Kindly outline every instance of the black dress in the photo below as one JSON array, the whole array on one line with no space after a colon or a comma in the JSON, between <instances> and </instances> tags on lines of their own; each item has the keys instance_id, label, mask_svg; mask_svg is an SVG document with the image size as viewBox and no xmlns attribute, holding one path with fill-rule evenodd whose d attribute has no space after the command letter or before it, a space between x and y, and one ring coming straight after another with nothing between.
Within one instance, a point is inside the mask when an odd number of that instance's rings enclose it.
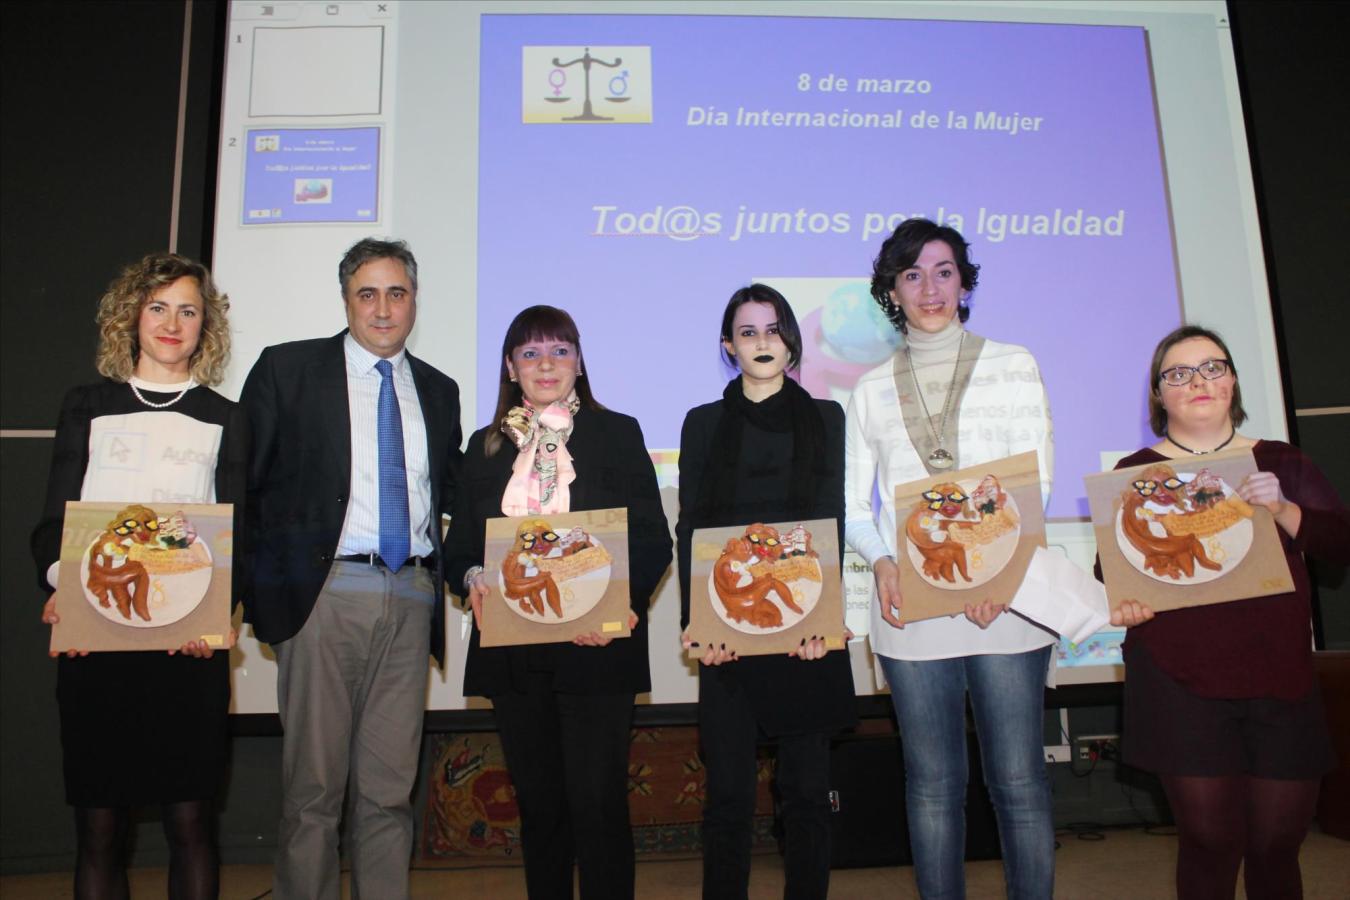
<instances>
[{"instance_id":1,"label":"black dress","mask_svg":"<svg viewBox=\"0 0 1350 900\"><path fill-rule=\"evenodd\" d=\"M219 651L207 660L159 651L92 653L85 657L59 657L57 687L67 802L78 807L106 807L215 798L222 783L228 745L229 653ZM65 501L77 499L132 502L158 498L181 503L233 502L238 523L245 490L247 429L241 408L208 388L194 387L167 409L155 410L140 402L127 384L107 380L71 390L64 400L57 428L44 515L31 537L41 590L49 594L48 568L59 557ZM141 390L147 400L162 404L178 395ZM138 496L147 480L161 486L154 497Z\"/></svg>"},{"instance_id":2,"label":"black dress","mask_svg":"<svg viewBox=\"0 0 1350 900\"><path fill-rule=\"evenodd\" d=\"M844 412L836 401L814 400L825 427L825 458L816 476L816 497L804 509L788 509L794 448L792 432L770 432L745 423L736 470L736 502L729 513L704 521L695 514L706 466L722 463L709 458L725 400L693 408L686 416L681 437L679 493L680 513L676 528L682 604L682 627L688 626L690 603L689 587L693 530L699 528L794 520L835 518L839 527L839 548L843 549L843 466ZM848 652L830 652L821 660L807 661L780 655L746 657L732 664L715 667L699 666L701 693L709 680L717 680L726 691L747 691L761 731L768 736L836 731L853 726L858 721ZM785 390L760 403L765 413L789 414Z\"/></svg>"}]
</instances>

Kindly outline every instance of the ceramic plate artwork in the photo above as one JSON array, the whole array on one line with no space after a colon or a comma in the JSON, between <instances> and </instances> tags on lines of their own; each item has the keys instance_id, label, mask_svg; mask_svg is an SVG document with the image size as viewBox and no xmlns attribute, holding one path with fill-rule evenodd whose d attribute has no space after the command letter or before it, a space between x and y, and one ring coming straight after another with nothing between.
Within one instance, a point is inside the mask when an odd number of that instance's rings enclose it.
<instances>
[{"instance_id":1,"label":"ceramic plate artwork","mask_svg":"<svg viewBox=\"0 0 1350 900\"><path fill-rule=\"evenodd\" d=\"M1252 510L1222 478L1205 469L1195 473L1177 473L1171 466L1160 464L1151 466L1125 485L1114 525L1119 548L1128 562L1141 572L1163 583L1195 584L1212 581L1233 570L1249 551L1253 541Z\"/></svg>"},{"instance_id":2,"label":"ceramic plate artwork","mask_svg":"<svg viewBox=\"0 0 1350 900\"><path fill-rule=\"evenodd\" d=\"M502 562L498 576L499 586L508 608L527 621L558 624L576 620L591 611L603 597L610 580L612 557L597 537L577 525L564 533L554 531L545 518L526 520L517 528L514 541Z\"/></svg>"},{"instance_id":3,"label":"ceramic plate artwork","mask_svg":"<svg viewBox=\"0 0 1350 900\"><path fill-rule=\"evenodd\" d=\"M211 582L213 557L206 543L199 539L191 523L179 511L162 518L147 506L133 505L121 509L82 557L79 569L85 596L96 611L107 620L136 628L153 628L180 621L199 606Z\"/></svg>"},{"instance_id":4,"label":"ceramic plate artwork","mask_svg":"<svg viewBox=\"0 0 1350 900\"><path fill-rule=\"evenodd\" d=\"M1012 496L1004 491L995 475L986 475L980 480L971 479L936 483L921 495L905 523L906 553L915 570L930 584L943 590L966 590L984 585L1006 567L1017 549L1021 526L1017 505Z\"/></svg>"},{"instance_id":5,"label":"ceramic plate artwork","mask_svg":"<svg viewBox=\"0 0 1350 900\"><path fill-rule=\"evenodd\" d=\"M747 634L769 634L792 627L811 613L820 598L823 576L817 552L812 547L812 534L800 523L783 535L773 526L756 523L746 528L742 536L728 539L709 576L709 592L714 612L730 627Z\"/></svg>"}]
</instances>

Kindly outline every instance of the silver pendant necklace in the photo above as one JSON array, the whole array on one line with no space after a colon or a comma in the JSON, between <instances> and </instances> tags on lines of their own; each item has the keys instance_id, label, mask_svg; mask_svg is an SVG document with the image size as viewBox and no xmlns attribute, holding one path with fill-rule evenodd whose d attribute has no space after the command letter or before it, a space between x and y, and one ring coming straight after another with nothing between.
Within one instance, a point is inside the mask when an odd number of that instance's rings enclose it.
<instances>
[{"instance_id":1,"label":"silver pendant necklace","mask_svg":"<svg viewBox=\"0 0 1350 900\"><path fill-rule=\"evenodd\" d=\"M140 391L134 381L129 380L128 383L135 397L145 406L155 409L162 409L167 408L175 404L183 398L189 390L196 386L195 380L189 379L185 387L174 397L168 401L159 403L150 401L145 398Z\"/></svg>"},{"instance_id":2,"label":"silver pendant necklace","mask_svg":"<svg viewBox=\"0 0 1350 900\"><path fill-rule=\"evenodd\" d=\"M945 399L939 428L934 432L929 412L917 376L908 342L904 346L906 358L923 411L925 423L932 434L936 447L927 457L928 466L938 469L947 469L955 465L955 458L943 445L951 402L957 382L960 364L960 355L966 333L962 330L951 383Z\"/></svg>"}]
</instances>

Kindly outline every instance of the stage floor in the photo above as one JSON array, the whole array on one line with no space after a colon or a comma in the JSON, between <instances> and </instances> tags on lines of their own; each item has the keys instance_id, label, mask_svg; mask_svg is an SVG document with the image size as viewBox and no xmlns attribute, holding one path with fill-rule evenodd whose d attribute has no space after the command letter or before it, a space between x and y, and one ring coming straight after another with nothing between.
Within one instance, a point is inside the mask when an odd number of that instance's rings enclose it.
<instances>
[{"instance_id":1,"label":"stage floor","mask_svg":"<svg viewBox=\"0 0 1350 900\"><path fill-rule=\"evenodd\" d=\"M1177 847L1175 836L1132 830L1102 830L1102 840L1083 840L1071 834L1060 834L1055 897L1065 900L1160 900L1174 896L1173 876ZM514 867L416 870L412 875L413 898L469 897L480 896L503 900L525 899L522 869ZM1305 900L1343 900L1350 895L1350 842L1311 832L1301 854ZM831 884L831 898L918 898L909 867L835 870ZM640 862L637 867L638 897L648 900L687 900L698 895L701 874L699 859ZM0 894L8 900L50 900L72 896L70 874L64 873L0 877ZM230 865L222 870L222 900L253 900L270 896L271 866L260 865ZM775 854L754 856L750 897L776 900L783 895L782 861ZM992 861L967 864L968 896L973 900L1005 897L1001 863ZM165 869L143 868L131 872L131 895L136 898L165 898ZM1240 877L1237 898L1245 898Z\"/></svg>"}]
</instances>

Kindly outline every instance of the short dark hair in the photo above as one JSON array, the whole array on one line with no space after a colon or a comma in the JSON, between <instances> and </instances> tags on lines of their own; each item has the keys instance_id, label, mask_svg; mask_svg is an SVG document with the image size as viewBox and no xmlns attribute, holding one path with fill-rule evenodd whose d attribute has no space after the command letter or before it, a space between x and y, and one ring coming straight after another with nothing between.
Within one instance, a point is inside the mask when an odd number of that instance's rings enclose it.
<instances>
[{"instance_id":1,"label":"short dark hair","mask_svg":"<svg viewBox=\"0 0 1350 900\"><path fill-rule=\"evenodd\" d=\"M1162 402L1160 383L1162 362L1168 351L1175 345L1194 338L1208 339L1219 347L1233 375L1234 381L1229 416L1235 430L1247 420L1247 414L1242 406L1240 386L1236 366L1228 347L1220 335L1209 329L1195 325L1182 325L1165 336L1156 347L1151 361L1148 404L1151 428L1156 436L1165 436L1169 417Z\"/></svg>"},{"instance_id":2,"label":"short dark hair","mask_svg":"<svg viewBox=\"0 0 1350 900\"><path fill-rule=\"evenodd\" d=\"M513 382L505 361L515 349L531 341L547 340L568 342L576 346L578 374L575 389L582 408L594 410L605 409L595 400L589 385L578 329L572 317L563 309L546 305L536 305L521 311L509 325L504 338L500 357L499 389L497 405L485 439L485 455L493 456L503 443L503 436L498 426L512 408L523 404L523 392L519 383Z\"/></svg>"},{"instance_id":3,"label":"short dark hair","mask_svg":"<svg viewBox=\"0 0 1350 900\"><path fill-rule=\"evenodd\" d=\"M914 266L925 245L934 241L944 241L952 250L964 290L970 292L976 288L980 266L970 261L969 244L957 230L949 226L937 224L925 218L911 218L901 223L884 243L874 262L871 289L872 296L896 329L902 332L907 330L906 319L902 307L891 300L890 295L895 288L896 278L901 272ZM970 314L969 305L963 300L959 305L958 312L961 323L966 322Z\"/></svg>"},{"instance_id":4,"label":"short dark hair","mask_svg":"<svg viewBox=\"0 0 1350 900\"><path fill-rule=\"evenodd\" d=\"M788 369L799 369L802 355L802 343L800 329L792 309L783 295L771 287L757 282L734 292L725 309L721 326L721 341L734 343L732 332L736 311L745 303L756 302L771 305L775 311L780 338L789 351ZM722 344L721 351L724 358L733 367L737 365L735 357Z\"/></svg>"},{"instance_id":5,"label":"short dark hair","mask_svg":"<svg viewBox=\"0 0 1350 900\"><path fill-rule=\"evenodd\" d=\"M372 261L382 259L394 259L402 263L414 293L418 288L417 262L408 244L401 240L385 240L367 237L360 240L351 246L344 255L339 265L339 278L342 295L345 299L350 280L361 266Z\"/></svg>"}]
</instances>

